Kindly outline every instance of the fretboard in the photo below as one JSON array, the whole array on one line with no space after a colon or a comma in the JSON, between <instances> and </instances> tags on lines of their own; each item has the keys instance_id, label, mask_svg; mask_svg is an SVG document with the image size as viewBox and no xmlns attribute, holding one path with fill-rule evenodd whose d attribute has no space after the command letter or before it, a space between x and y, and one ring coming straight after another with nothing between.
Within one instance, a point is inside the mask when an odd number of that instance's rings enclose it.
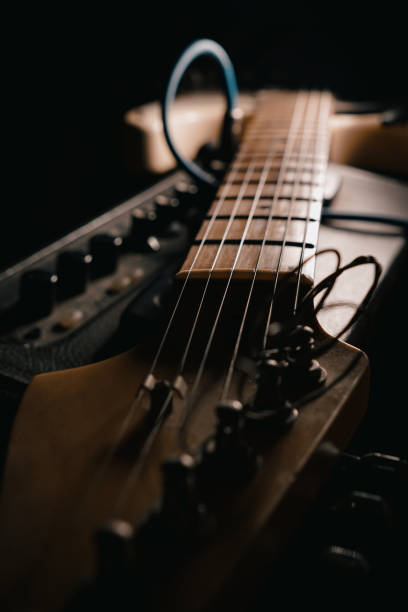
<instances>
[{"instance_id":1,"label":"fretboard","mask_svg":"<svg viewBox=\"0 0 408 612\"><path fill-rule=\"evenodd\" d=\"M257 110L246 130L237 152L179 273L179 277L207 278L209 274L215 278L229 277L251 279L255 273L259 279L273 279L278 274L285 274L302 265L302 280L309 283L314 281L314 254L316 249L329 148L328 125L332 101L330 94L317 92L290 92L270 91L259 94Z\"/></svg>"}]
</instances>

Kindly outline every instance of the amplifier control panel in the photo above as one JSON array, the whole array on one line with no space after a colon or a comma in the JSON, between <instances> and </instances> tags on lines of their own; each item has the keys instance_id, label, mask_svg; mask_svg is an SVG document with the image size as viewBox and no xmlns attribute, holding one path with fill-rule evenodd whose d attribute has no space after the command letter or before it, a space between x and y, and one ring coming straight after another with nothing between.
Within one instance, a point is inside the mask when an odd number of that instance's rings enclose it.
<instances>
[{"instance_id":1,"label":"amplifier control panel","mask_svg":"<svg viewBox=\"0 0 408 612\"><path fill-rule=\"evenodd\" d=\"M123 203L0 274L1 309L0 314L0 345L4 347L8 342L11 346L35 350L64 342L103 319L103 315L109 313L109 334L114 333L130 304L149 290L155 282L167 276L167 284L180 265L211 201L211 194L200 191L185 173L178 171L135 197ZM95 340L95 346L89 346L89 359L94 358L100 340ZM153 309L157 306L160 296L156 294L149 297ZM92 343L87 336L85 344Z\"/></svg>"}]
</instances>

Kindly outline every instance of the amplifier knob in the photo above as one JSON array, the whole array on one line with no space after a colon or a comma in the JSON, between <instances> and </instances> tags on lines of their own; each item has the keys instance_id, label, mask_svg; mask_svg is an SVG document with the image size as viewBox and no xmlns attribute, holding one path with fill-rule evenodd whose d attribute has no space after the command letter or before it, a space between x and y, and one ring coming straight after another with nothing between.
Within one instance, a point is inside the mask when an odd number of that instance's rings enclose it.
<instances>
[{"instance_id":1,"label":"amplifier knob","mask_svg":"<svg viewBox=\"0 0 408 612\"><path fill-rule=\"evenodd\" d=\"M73 250L64 252L59 255L57 263L58 285L58 299L66 299L82 293L86 290L86 286L90 275L90 268L92 260L92 256L81 251Z\"/></svg>"},{"instance_id":2,"label":"amplifier knob","mask_svg":"<svg viewBox=\"0 0 408 612\"><path fill-rule=\"evenodd\" d=\"M66 331L78 327L82 322L84 318L84 315L82 311L76 308L72 308L62 312L57 325L57 331Z\"/></svg>"},{"instance_id":3,"label":"amplifier knob","mask_svg":"<svg viewBox=\"0 0 408 612\"><path fill-rule=\"evenodd\" d=\"M39 269L34 269L26 272L21 276L20 283L20 306L22 310L23 320L32 320L39 319L48 315L52 310L55 302L56 296L58 276L45 270Z\"/></svg>"},{"instance_id":4,"label":"amplifier knob","mask_svg":"<svg viewBox=\"0 0 408 612\"><path fill-rule=\"evenodd\" d=\"M131 231L129 239L131 250L141 251L152 250L149 243L149 238L153 237L157 232L158 228L157 217L155 212L145 210L141 208L137 208L131 212Z\"/></svg>"},{"instance_id":5,"label":"amplifier knob","mask_svg":"<svg viewBox=\"0 0 408 612\"><path fill-rule=\"evenodd\" d=\"M154 208L156 213L158 226L161 231L166 230L167 228L173 220L179 217L180 211L180 204L179 200L175 197L167 196L169 195L160 194L155 198L154 203Z\"/></svg>"},{"instance_id":6,"label":"amplifier knob","mask_svg":"<svg viewBox=\"0 0 408 612\"><path fill-rule=\"evenodd\" d=\"M175 186L174 193L175 198L179 201L178 213L177 214L182 217L186 215L191 211L193 207L197 207L198 199L197 200L198 188L196 184L190 183L186 181L178 181Z\"/></svg>"},{"instance_id":7,"label":"amplifier knob","mask_svg":"<svg viewBox=\"0 0 408 612\"><path fill-rule=\"evenodd\" d=\"M108 234L97 234L90 239L90 252L92 256L92 265L91 270L93 278L107 275L116 271L120 249L123 241L121 237Z\"/></svg>"}]
</instances>

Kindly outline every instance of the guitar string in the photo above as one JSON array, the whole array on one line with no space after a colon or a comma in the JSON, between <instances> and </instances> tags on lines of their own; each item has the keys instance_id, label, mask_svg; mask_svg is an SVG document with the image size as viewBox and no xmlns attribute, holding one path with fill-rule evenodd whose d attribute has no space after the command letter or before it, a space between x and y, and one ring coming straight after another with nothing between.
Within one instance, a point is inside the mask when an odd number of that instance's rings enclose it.
<instances>
[{"instance_id":1,"label":"guitar string","mask_svg":"<svg viewBox=\"0 0 408 612\"><path fill-rule=\"evenodd\" d=\"M228 370L221 397L221 401L227 399L233 375L244 328L248 313L254 287L263 251L268 233L269 226L272 218L270 213L266 227L265 235L260 248L249 293L246 303L239 331ZM277 267L273 292L271 299L271 305L275 297L277 284L283 253L287 240L287 236L289 223L292 218L292 211L300 181L300 177L304 171L301 164L298 165L297 170L288 211ZM283 169L282 179L279 186L279 190L284 180L284 176L287 171L287 166L283 168L284 164L283 162L279 175L279 179ZM273 203L280 199L280 191L277 189L274 194ZM303 149L307 132L307 127L303 134L302 145ZM304 119L303 129L307 121L307 114L311 112L309 108ZM286 157L291 157L293 146L287 153Z\"/></svg>"},{"instance_id":2,"label":"guitar string","mask_svg":"<svg viewBox=\"0 0 408 612\"><path fill-rule=\"evenodd\" d=\"M144 379L145 380L154 372L180 305L193 269L196 262L202 250L214 224L219 212L224 204L226 195L230 187L237 176L238 170L234 168L228 175L227 182L223 185L219 196L218 201L210 218L206 229L181 287L175 304L157 350L154 356L151 366ZM81 508L85 507L97 488L101 483L107 470L131 426L136 411L145 393L145 388L140 385L125 416L121 422L112 443L106 453L102 462L96 471L83 497ZM248 148L248 144L246 143L241 146L241 152ZM166 409L162 409L161 414Z\"/></svg>"},{"instance_id":3,"label":"guitar string","mask_svg":"<svg viewBox=\"0 0 408 612\"><path fill-rule=\"evenodd\" d=\"M325 96L327 101L326 107L321 104L320 117L318 124L319 126L323 124L323 120L322 116L326 115L325 123L326 127L324 131L320 128L319 136L316 140L315 152L311 170L312 178L310 189L310 196L308 200L308 205L307 222L305 225L301 252L298 266L293 270L296 274L296 287L293 311L292 316L296 318L297 307L299 296L301 274L304 264L311 259L315 258L317 253L311 256L304 262L304 252L306 243L307 225L310 219L310 210L312 202L313 184L313 180L316 170L316 156L319 149L318 144L321 138L327 138L327 133L329 114L331 103L331 94L325 92L321 95L320 104ZM271 318L271 310L265 326L264 339L264 349L265 349ZM333 287L328 287L314 312L316 314ZM328 142L325 152L325 166L327 166L328 152ZM320 152L319 159L320 172L322 164L322 155ZM336 269L335 275L337 274L340 266L340 260Z\"/></svg>"},{"instance_id":4,"label":"guitar string","mask_svg":"<svg viewBox=\"0 0 408 612\"><path fill-rule=\"evenodd\" d=\"M186 432L188 424L196 410L197 406L194 402L198 388L216 330L230 284L247 234L249 226L262 194L266 180L272 164L273 153L269 153L264 165L263 171L257 187L246 226L237 251L217 313L206 347L195 378L186 408L184 417L179 430L179 439L181 448L187 448ZM295 119L292 115L291 127ZM287 151L288 143L287 139L285 148ZM273 143L270 148L273 150Z\"/></svg>"},{"instance_id":5,"label":"guitar string","mask_svg":"<svg viewBox=\"0 0 408 612\"><path fill-rule=\"evenodd\" d=\"M297 285L294 303L293 314L294 324L301 321L301 316L297 316L297 308L299 297L300 278L303 267L305 263L312 259L316 259L319 255L330 252L337 253L337 265L335 271L309 290L304 297L302 301L302 306L309 300L313 306L314 315L315 317L321 308L331 307L330 305L324 306L325 301L332 290L335 280L346 270L357 265L361 265L367 263L373 263L376 267L376 272L372 287L358 307L356 313L338 335L331 338L329 342L319 345L319 349L314 349L314 355L318 356L316 350L320 355L331 347L363 312L377 284L379 276L378 265L369 258L363 258L364 261L358 261L354 260L348 266L340 267L341 262L340 255L336 249L324 249L315 253L304 260L304 256L307 226L305 225L302 247L299 263L291 274L296 273L297 279L296 281ZM324 117L326 126L324 132L321 128L316 139L315 156L319 155L319 161L320 173L323 164L322 157L325 159L324 165L327 166L329 142L327 135L331 103L331 94L325 91L322 97L326 98L326 104L321 107L319 125L322 125ZM312 178L310 192L312 195L313 185L313 177L317 171L315 162L312 166ZM318 295L324 289L323 296L316 305L314 302L313 297ZM308 201L308 209L307 220L310 221L310 211L312 199L311 196ZM265 335L267 335L270 321L267 321ZM324 144L324 154L321 152ZM324 141L322 145L320 141Z\"/></svg>"},{"instance_id":6,"label":"guitar string","mask_svg":"<svg viewBox=\"0 0 408 612\"><path fill-rule=\"evenodd\" d=\"M325 173L327 168L328 150L329 146L328 129L328 122L331 104L331 96L327 92L323 92L320 102L321 106L318 127L325 123L325 128L320 128L317 135L312 169L311 174L312 182L311 180L309 199L307 207L307 219L305 224L300 257L298 266L299 270L297 276L295 297L293 311L295 317L297 310L299 297L301 273L303 266L306 244L307 231L310 220L310 212L312 203L313 191L315 187L313 184L313 180L316 174L316 157L318 156L319 160L320 172L323 157L325 166L323 173ZM319 189L324 189L322 184Z\"/></svg>"},{"instance_id":7,"label":"guitar string","mask_svg":"<svg viewBox=\"0 0 408 612\"><path fill-rule=\"evenodd\" d=\"M233 207L231 216L225 230L208 275L206 284L201 299L198 311L195 316L192 329L180 363L182 369L178 371L176 378L183 371L194 333L196 329L209 284L218 259L237 211L241 203L257 162L253 155L245 174L244 181L241 185ZM174 392L170 390L160 412L159 416L144 445L141 452L130 473L123 487L115 509L119 513L124 507L127 499L132 489L147 456L153 444L161 424L161 415L164 415ZM257 205L257 200L252 205L234 263L235 264L238 260L239 255ZM268 161L272 162L276 147L275 144L271 144L269 154L265 162L262 174L265 181L271 168L265 169ZM224 297L225 297L231 278L228 279ZM190 393L190 399L194 392L194 382L193 387ZM241 147L238 157L243 151ZM222 307L222 303L218 312L220 313ZM188 411L189 405L188 401L186 410ZM232 174L236 175L236 171Z\"/></svg>"},{"instance_id":8,"label":"guitar string","mask_svg":"<svg viewBox=\"0 0 408 612\"><path fill-rule=\"evenodd\" d=\"M327 168L328 152L328 142L327 133L329 114L331 103L331 94L325 91L320 98L326 98L326 106L321 104L320 117L318 124L320 129L316 138L316 145L314 155L314 163L312 163L311 173L312 179L310 185L310 196L308 200L308 208L302 243L302 250L300 256L299 263L291 274L296 273L296 288L293 312L293 317L296 317L297 307L299 296L301 273L305 263L321 254L329 251L332 249L325 249L312 255L304 261L304 254L306 242L307 230L307 225L310 221L310 212L312 201L313 187L313 178L317 172L315 158L319 155L319 171L322 172L321 166L323 165L322 156L325 160L324 164ZM315 309L315 315L320 308L333 287L328 287L324 295ZM265 327L264 342L265 349L270 322L269 316ZM319 152L322 147L318 144L323 138L326 142L324 154ZM324 132L320 127L323 123L323 116L325 116L325 127ZM337 268L334 274L336 274L340 268L340 260L338 260Z\"/></svg>"},{"instance_id":9,"label":"guitar string","mask_svg":"<svg viewBox=\"0 0 408 612\"><path fill-rule=\"evenodd\" d=\"M267 342L269 328L271 320L272 320L273 308L277 291L278 283L279 276L282 262L282 250L280 256L278 263L273 287L272 298L270 302L269 309L267 315L264 335L262 345L262 350L265 350ZM293 204L294 193L292 196L291 207ZM307 156L306 159L307 162Z\"/></svg>"}]
</instances>

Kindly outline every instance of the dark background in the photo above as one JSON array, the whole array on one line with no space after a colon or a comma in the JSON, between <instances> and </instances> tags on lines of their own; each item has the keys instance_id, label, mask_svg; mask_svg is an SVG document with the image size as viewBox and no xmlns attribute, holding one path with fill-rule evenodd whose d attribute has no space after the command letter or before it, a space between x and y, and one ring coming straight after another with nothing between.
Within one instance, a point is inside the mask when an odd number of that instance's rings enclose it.
<instances>
[{"instance_id":1,"label":"dark background","mask_svg":"<svg viewBox=\"0 0 408 612\"><path fill-rule=\"evenodd\" d=\"M174 3L169 6L151 2L123 8L116 4L103 9L99 6L92 11L59 4L57 9L25 8L3 22L10 39L5 58L5 96L10 108L2 115L7 134L3 148L7 162L5 173L8 189L4 196L0 270L134 193L152 181L152 177L128 177L122 165L121 129L124 112L133 106L161 98L172 66L185 46L198 37L210 37L223 44L233 60L241 89L254 89L267 85L328 87L339 97L355 100L377 100L385 105L406 99L404 19L389 4L360 18L356 12L333 4L322 9L311 6L301 10L294 4L283 8L268 7L266 2L238 2L231 3ZM202 60L186 80L186 87L201 87L218 84L218 70L211 62Z\"/></svg>"}]
</instances>

